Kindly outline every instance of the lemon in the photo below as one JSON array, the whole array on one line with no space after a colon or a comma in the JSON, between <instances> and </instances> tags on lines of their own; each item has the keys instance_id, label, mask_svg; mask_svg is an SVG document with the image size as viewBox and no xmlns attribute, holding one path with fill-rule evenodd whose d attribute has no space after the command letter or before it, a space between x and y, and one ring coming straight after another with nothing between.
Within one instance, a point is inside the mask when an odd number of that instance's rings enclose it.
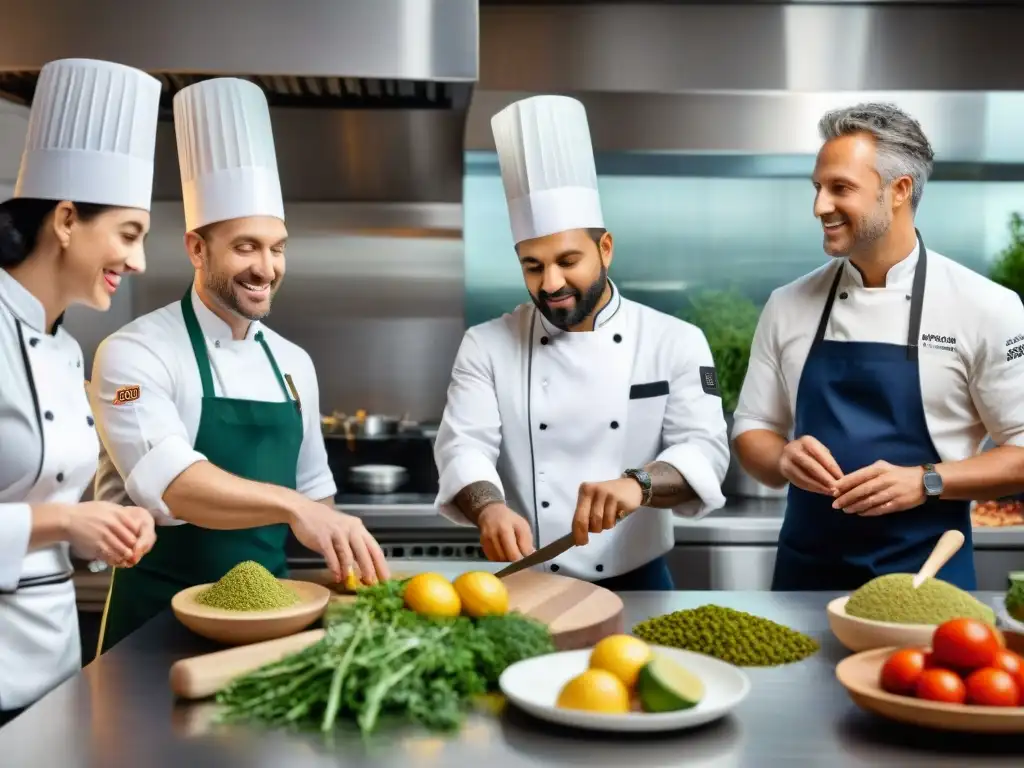
<instances>
[{"instance_id":1,"label":"lemon","mask_svg":"<svg viewBox=\"0 0 1024 768\"><path fill-rule=\"evenodd\" d=\"M647 712L669 712L692 708L703 699L705 688L703 681L690 671L665 656L655 655L650 662L641 669L638 679L637 690L643 710Z\"/></svg>"},{"instance_id":2,"label":"lemon","mask_svg":"<svg viewBox=\"0 0 1024 768\"><path fill-rule=\"evenodd\" d=\"M603 669L615 675L630 689L636 684L641 668L650 661L652 655L650 647L642 640L633 636L620 634L607 637L598 642L591 653L589 665L591 669Z\"/></svg>"},{"instance_id":3,"label":"lemon","mask_svg":"<svg viewBox=\"0 0 1024 768\"><path fill-rule=\"evenodd\" d=\"M439 574L430 572L414 575L406 584L404 594L404 601L407 608L420 614L438 617L451 617L458 616L461 612L461 600L453 585L444 577Z\"/></svg>"},{"instance_id":4,"label":"lemon","mask_svg":"<svg viewBox=\"0 0 1024 768\"><path fill-rule=\"evenodd\" d=\"M508 610L509 597L507 589L500 579L493 574L488 572L477 571L464 573L456 578L453 585L461 600L464 614L475 618L490 615L505 615Z\"/></svg>"},{"instance_id":5,"label":"lemon","mask_svg":"<svg viewBox=\"0 0 1024 768\"><path fill-rule=\"evenodd\" d=\"M614 714L629 713L631 704L629 692L620 679L610 672L600 669L589 669L567 682L560 691L556 703L559 708Z\"/></svg>"}]
</instances>

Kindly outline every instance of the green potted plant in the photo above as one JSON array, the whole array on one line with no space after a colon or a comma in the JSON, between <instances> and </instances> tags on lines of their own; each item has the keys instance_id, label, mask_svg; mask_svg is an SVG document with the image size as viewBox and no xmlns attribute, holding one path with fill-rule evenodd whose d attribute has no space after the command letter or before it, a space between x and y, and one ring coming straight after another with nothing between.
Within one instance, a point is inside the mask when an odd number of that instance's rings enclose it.
<instances>
[{"instance_id":1,"label":"green potted plant","mask_svg":"<svg viewBox=\"0 0 1024 768\"><path fill-rule=\"evenodd\" d=\"M1024 299L1024 217L1015 212L1011 214L1009 225L1010 235L1010 243L996 257L991 264L989 276L995 282L1015 292Z\"/></svg>"},{"instance_id":2,"label":"green potted plant","mask_svg":"<svg viewBox=\"0 0 1024 768\"><path fill-rule=\"evenodd\" d=\"M727 424L731 435L734 413L747 369L752 341L761 311L754 302L737 290L703 290L691 299L691 306L678 313L681 318L699 327L707 338L714 360ZM781 495L785 492L769 488L753 479L744 471L733 452L729 470L723 485L723 494L730 495L763 497Z\"/></svg>"}]
</instances>

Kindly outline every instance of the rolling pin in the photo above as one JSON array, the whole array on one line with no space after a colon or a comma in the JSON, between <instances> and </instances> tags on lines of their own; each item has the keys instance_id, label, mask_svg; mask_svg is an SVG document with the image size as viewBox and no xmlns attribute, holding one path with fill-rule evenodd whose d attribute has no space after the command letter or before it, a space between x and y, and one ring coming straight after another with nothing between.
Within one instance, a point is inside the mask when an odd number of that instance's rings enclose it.
<instances>
[{"instance_id":1,"label":"rolling pin","mask_svg":"<svg viewBox=\"0 0 1024 768\"><path fill-rule=\"evenodd\" d=\"M273 640L237 647L180 660L173 664L169 672L171 690L176 696L186 699L203 699L216 694L233 679L267 664L278 661L288 655L302 650L318 642L324 635L324 629L316 629Z\"/></svg>"}]
</instances>

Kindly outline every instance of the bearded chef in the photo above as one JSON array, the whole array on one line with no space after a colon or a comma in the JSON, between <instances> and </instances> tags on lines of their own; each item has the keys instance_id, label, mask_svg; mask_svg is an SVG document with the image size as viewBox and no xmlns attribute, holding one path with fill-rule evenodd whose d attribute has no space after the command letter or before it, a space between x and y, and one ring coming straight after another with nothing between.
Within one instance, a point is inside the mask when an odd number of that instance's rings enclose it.
<instances>
[{"instance_id":1,"label":"bearded chef","mask_svg":"<svg viewBox=\"0 0 1024 768\"><path fill-rule=\"evenodd\" d=\"M945 530L961 531L966 543L936 575L965 590L976 589L969 500L1006 496L1024 489L1024 307L1016 294L926 247L913 222L934 162L932 149L918 122L891 104L864 104L827 113L818 124L823 140L814 171L815 213L824 227L824 247L832 262L772 293L759 320L735 418L735 448L744 467L762 482L778 487L790 482L787 508L779 540L773 584L775 590L853 590L880 574L917 572ZM987 433L999 447L978 455L977 451Z\"/></svg>"},{"instance_id":2,"label":"bearded chef","mask_svg":"<svg viewBox=\"0 0 1024 768\"><path fill-rule=\"evenodd\" d=\"M81 499L95 472L99 445L86 396L81 347L62 326L61 319L69 305L82 305L105 312L123 275L144 270L143 236L148 231L160 82L142 71L109 62L75 59L47 63L40 72L14 197L0 205L0 411L0 725L80 669L81 655L71 555L130 566L153 545L153 522L146 510Z\"/></svg>"},{"instance_id":3,"label":"bearded chef","mask_svg":"<svg viewBox=\"0 0 1024 768\"><path fill-rule=\"evenodd\" d=\"M613 236L605 229L586 114L580 102L563 96L539 96L514 103L492 118L492 128L506 194L516 251L533 302L467 331L457 355L434 451L441 482L437 502L443 514L457 522L479 526L483 549L490 560L514 561L572 531L577 545L544 566L545 570L595 582L616 590L670 590L674 587L663 555L674 546L674 514L695 518L725 504L720 489L729 461L727 430L709 345L699 328L624 298L607 276L613 255Z\"/></svg>"},{"instance_id":4,"label":"bearded chef","mask_svg":"<svg viewBox=\"0 0 1024 768\"><path fill-rule=\"evenodd\" d=\"M154 513L158 524L157 540L142 569L114 572L101 634L100 649L107 649L169 605L177 590L216 580L241 561L256 560L279 578L287 574L285 546L289 528L303 545L321 554L338 581L355 568L366 583L389 574L381 550L358 518L337 512L332 502L336 489L322 437L317 376L309 355L263 323L285 272L286 227L268 106L260 87L237 78L204 80L177 93L173 103L186 223L185 245L196 276L180 300L139 318L101 343L95 359L91 395L104 448L96 483L96 497L111 500L130 499Z\"/></svg>"}]
</instances>

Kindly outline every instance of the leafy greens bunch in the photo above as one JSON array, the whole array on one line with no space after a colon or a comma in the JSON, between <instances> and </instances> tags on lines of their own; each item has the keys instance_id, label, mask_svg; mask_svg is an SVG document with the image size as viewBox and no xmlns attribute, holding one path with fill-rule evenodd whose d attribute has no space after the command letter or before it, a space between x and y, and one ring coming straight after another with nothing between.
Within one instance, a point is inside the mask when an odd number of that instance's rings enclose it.
<instances>
[{"instance_id":1,"label":"leafy greens bunch","mask_svg":"<svg viewBox=\"0 0 1024 768\"><path fill-rule=\"evenodd\" d=\"M373 733L384 715L403 717L432 730L449 731L461 725L463 714L473 696L496 690L498 677L505 668L519 660L555 651L548 627L518 613L480 618L432 618L405 609L402 596L405 581L393 580L360 590L353 604L331 606L325 618L326 636L316 644L238 678L218 694L221 722L256 722L274 727L318 728L324 732L332 731L340 718L354 719L363 735Z\"/></svg>"}]
</instances>

